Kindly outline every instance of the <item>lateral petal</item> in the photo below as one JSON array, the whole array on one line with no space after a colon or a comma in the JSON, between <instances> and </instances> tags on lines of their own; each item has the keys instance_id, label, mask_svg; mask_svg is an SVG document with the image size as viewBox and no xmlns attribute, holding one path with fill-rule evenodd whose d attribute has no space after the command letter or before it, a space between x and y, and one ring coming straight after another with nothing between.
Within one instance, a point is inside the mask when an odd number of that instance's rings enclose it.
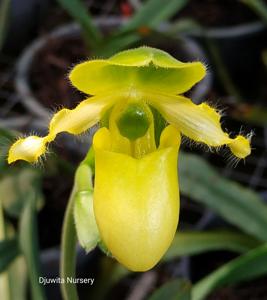
<instances>
[{"instance_id":1,"label":"lateral petal","mask_svg":"<svg viewBox=\"0 0 267 300\"><path fill-rule=\"evenodd\" d=\"M116 98L112 95L104 97L93 97L83 101L75 108L71 110L69 109L63 109L57 112L53 117L50 122L48 135L44 137L31 136L17 140L10 148L8 156L8 162L9 164L18 160L24 160L32 163L38 161L38 158L45 153L47 144L55 139L58 133L65 132L75 135L80 134L87 130L100 120L105 110L112 106Z\"/></svg>"},{"instance_id":2,"label":"lateral petal","mask_svg":"<svg viewBox=\"0 0 267 300\"><path fill-rule=\"evenodd\" d=\"M239 158L244 158L251 153L250 144L250 140L240 135L239 135L234 139L230 138L228 134L222 130L220 120L221 116L215 109L204 103L197 105L193 103L190 99L181 96L177 96L162 94L149 93L146 97L153 106L160 111L160 112L167 121L174 126L186 136L195 141L207 144L208 146L215 147L224 145L228 145L235 156Z\"/></svg>"}]
</instances>

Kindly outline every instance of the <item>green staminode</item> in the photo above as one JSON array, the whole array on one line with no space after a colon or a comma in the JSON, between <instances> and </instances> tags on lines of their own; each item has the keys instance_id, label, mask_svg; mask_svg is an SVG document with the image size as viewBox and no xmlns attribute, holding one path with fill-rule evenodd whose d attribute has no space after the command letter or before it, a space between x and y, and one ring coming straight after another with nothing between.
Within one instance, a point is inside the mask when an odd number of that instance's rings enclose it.
<instances>
[{"instance_id":1,"label":"green staminode","mask_svg":"<svg viewBox=\"0 0 267 300\"><path fill-rule=\"evenodd\" d=\"M144 136L148 129L150 124L150 121L148 116L144 109L139 105L137 104L130 104L125 110L117 121L117 125L119 129L121 135L131 140L135 140L140 137Z\"/></svg>"}]
</instances>

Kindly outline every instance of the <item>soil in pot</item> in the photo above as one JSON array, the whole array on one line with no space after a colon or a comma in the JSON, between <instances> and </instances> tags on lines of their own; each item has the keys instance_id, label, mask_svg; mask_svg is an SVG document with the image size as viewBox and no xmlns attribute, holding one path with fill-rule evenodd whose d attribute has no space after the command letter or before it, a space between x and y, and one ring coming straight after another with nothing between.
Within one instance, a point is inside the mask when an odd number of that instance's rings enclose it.
<instances>
[{"instance_id":1,"label":"soil in pot","mask_svg":"<svg viewBox=\"0 0 267 300\"><path fill-rule=\"evenodd\" d=\"M88 57L88 53L84 44L80 38L71 37L69 38L51 38L47 44L38 52L35 58L31 69L30 80L34 94L44 106L51 109L56 106L60 107L61 106L72 108L76 106L76 104L86 97L86 96L70 85L67 75L72 65L84 60Z\"/></svg>"},{"instance_id":2,"label":"soil in pot","mask_svg":"<svg viewBox=\"0 0 267 300\"><path fill-rule=\"evenodd\" d=\"M113 16L122 15L128 16L125 12L130 9L129 14L131 11L131 7L128 8L128 5L123 0L117 1L119 0L104 0L100 1L96 0L83 0L83 2L92 16L97 17L113 15ZM43 20L38 29L38 32L42 34L44 33L48 33L55 28L70 22L73 22L73 20L66 10L56 1L50 1L49 6Z\"/></svg>"},{"instance_id":3,"label":"soil in pot","mask_svg":"<svg viewBox=\"0 0 267 300\"><path fill-rule=\"evenodd\" d=\"M6 118L11 117L19 117L26 114L25 108L21 105L14 89L15 58L11 56L7 56L0 52L0 108L1 106L0 115L1 121Z\"/></svg>"},{"instance_id":4,"label":"soil in pot","mask_svg":"<svg viewBox=\"0 0 267 300\"><path fill-rule=\"evenodd\" d=\"M266 28L259 18L247 5L235 0L227 0L223 1L217 0L202 0L204 1L191 0L189 4L174 18L179 19L184 17L193 19L205 28L205 32L195 31L188 34L198 40L208 50L212 71L214 72L217 86L220 90L229 92L222 79L221 72L222 67L219 65L223 64L228 76L235 86L241 96L253 97L253 91L259 87L259 82L263 72L261 54L266 45ZM218 56L220 61L218 63Z\"/></svg>"},{"instance_id":5,"label":"soil in pot","mask_svg":"<svg viewBox=\"0 0 267 300\"><path fill-rule=\"evenodd\" d=\"M200 1L196 0L190 0L188 4L185 7L177 16L179 18L181 17L192 18L200 24L206 27L224 27L237 25L254 21L258 19L257 15L250 9L245 5L238 1L234 0L223 0L225 1L217 0L204 0Z\"/></svg>"}]
</instances>

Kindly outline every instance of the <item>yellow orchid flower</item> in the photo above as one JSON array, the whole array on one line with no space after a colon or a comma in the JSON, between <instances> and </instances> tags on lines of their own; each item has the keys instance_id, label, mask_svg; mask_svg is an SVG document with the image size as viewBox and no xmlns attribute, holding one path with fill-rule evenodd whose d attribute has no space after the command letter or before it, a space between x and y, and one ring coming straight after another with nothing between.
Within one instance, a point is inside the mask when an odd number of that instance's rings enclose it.
<instances>
[{"instance_id":1,"label":"yellow orchid flower","mask_svg":"<svg viewBox=\"0 0 267 300\"><path fill-rule=\"evenodd\" d=\"M242 159L250 154L250 140L242 135L232 138L220 128L220 113L205 103L198 105L192 103L190 99L180 95L188 90L205 76L205 66L200 62L182 63L163 51L147 47L141 47L136 49L121 52L108 59L87 61L74 67L69 76L71 83L81 91L92 96L82 102L73 110L63 109L56 113L50 122L48 135L44 137L32 136L20 139L11 146L8 157L9 163L22 159L31 162L36 162L41 155L45 153L48 143L54 140L59 133L66 132L76 135L83 133L102 119L109 113L109 126L98 130L94 137L93 144L95 155L95 182L93 198L94 215L101 238L114 257L125 266L134 271L144 271L153 267L161 258L171 243L177 227L179 212L179 198L177 172L177 157L180 144L180 133L197 142L204 143L211 147L227 145L237 158ZM159 146L156 146L154 135L154 121L150 106L154 107L170 125L162 131ZM86 241L86 233L82 232L83 241Z\"/></svg>"},{"instance_id":2,"label":"yellow orchid flower","mask_svg":"<svg viewBox=\"0 0 267 300\"><path fill-rule=\"evenodd\" d=\"M161 112L168 122L174 126L186 136L198 142L203 142L210 146L217 146L228 145L233 153L239 158L243 158L250 154L249 140L241 136L234 139L230 138L227 133L223 132L220 125L220 114L206 104L195 105L189 99L177 95L185 92L205 76L205 67L201 62L182 63L163 51L148 47L141 47L136 49L121 52L105 60L92 60L79 64L71 71L69 78L73 85L81 91L94 96L82 101L74 110L63 109L56 113L51 120L49 128L49 134L45 137L32 136L20 139L12 145L9 151L8 159L9 163L22 159L31 162L36 162L41 155L45 153L47 144L55 139L57 133L66 132L76 135L83 133L99 121L107 110L115 104L126 99L140 99L153 106Z\"/></svg>"}]
</instances>

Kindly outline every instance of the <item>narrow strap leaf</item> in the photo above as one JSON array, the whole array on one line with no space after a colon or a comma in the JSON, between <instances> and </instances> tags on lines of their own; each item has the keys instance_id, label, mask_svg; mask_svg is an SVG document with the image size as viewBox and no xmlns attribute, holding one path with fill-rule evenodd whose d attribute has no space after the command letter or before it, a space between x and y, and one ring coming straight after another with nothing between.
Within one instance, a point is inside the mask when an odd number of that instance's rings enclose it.
<instances>
[{"instance_id":1,"label":"narrow strap leaf","mask_svg":"<svg viewBox=\"0 0 267 300\"><path fill-rule=\"evenodd\" d=\"M247 235L232 232L228 231L211 231L209 232L178 232L175 237L173 241L171 246L165 255L163 259L165 261L178 257L183 256L194 255L209 251L224 250L228 250L233 251L238 253L242 253L250 250L262 244L257 240Z\"/></svg>"},{"instance_id":2,"label":"narrow strap leaf","mask_svg":"<svg viewBox=\"0 0 267 300\"><path fill-rule=\"evenodd\" d=\"M62 296L64 300L79 300L78 295L76 287L74 283L67 282L67 278L75 278L76 256L76 247L77 237L75 228L73 212L73 208L75 197L76 191L75 187L74 187L69 200L64 219L63 224L63 228L61 242L61 248L60 271L60 277L65 280L61 286L61 290Z\"/></svg>"},{"instance_id":3,"label":"narrow strap leaf","mask_svg":"<svg viewBox=\"0 0 267 300\"><path fill-rule=\"evenodd\" d=\"M266 23L267 23L267 6L265 2L266 1L260 0L239 0L246 5L253 11Z\"/></svg>"},{"instance_id":4,"label":"narrow strap leaf","mask_svg":"<svg viewBox=\"0 0 267 300\"><path fill-rule=\"evenodd\" d=\"M222 217L229 222L235 225L245 232L252 235L257 238L267 242L267 217L267 207L261 200L260 196L255 192L237 183L222 177L215 169L202 159L196 155L181 153L180 156L180 170L179 174L180 178L180 189L183 194L189 196L194 200L203 204Z\"/></svg>"},{"instance_id":5,"label":"narrow strap leaf","mask_svg":"<svg viewBox=\"0 0 267 300\"><path fill-rule=\"evenodd\" d=\"M6 270L6 269L12 261L16 258L20 251L18 246L17 239L13 238L15 239L4 240L0 241L0 273L1 273Z\"/></svg>"},{"instance_id":6,"label":"narrow strap leaf","mask_svg":"<svg viewBox=\"0 0 267 300\"><path fill-rule=\"evenodd\" d=\"M10 18L9 20L10 8L11 0L2 0L0 6L0 50L2 49L6 36L8 28Z\"/></svg>"},{"instance_id":7,"label":"narrow strap leaf","mask_svg":"<svg viewBox=\"0 0 267 300\"><path fill-rule=\"evenodd\" d=\"M63 8L67 10L70 15L79 23L84 33L85 40L86 40L88 44L92 47L96 47L101 38L101 34L98 29L94 24L91 16L83 2L84 1L78 0L58 0L58 1Z\"/></svg>"},{"instance_id":8,"label":"narrow strap leaf","mask_svg":"<svg viewBox=\"0 0 267 300\"><path fill-rule=\"evenodd\" d=\"M192 292L192 300L201 300L206 299L208 294L215 289L223 286L229 284L233 284L258 277L262 275L267 274L267 244L252 250L245 254L231 261L215 271L200 281L193 287Z\"/></svg>"},{"instance_id":9,"label":"narrow strap leaf","mask_svg":"<svg viewBox=\"0 0 267 300\"><path fill-rule=\"evenodd\" d=\"M161 300L165 299L172 300L190 300L191 298L191 284L189 281L181 279L176 279L165 284L155 291L152 295L152 296L147 299L150 300Z\"/></svg>"},{"instance_id":10,"label":"narrow strap leaf","mask_svg":"<svg viewBox=\"0 0 267 300\"><path fill-rule=\"evenodd\" d=\"M39 277L41 276L40 267L40 262L38 241L37 234L36 208L36 200L34 195L30 195L30 198L26 202L21 216L19 230L19 238L20 246L21 250L25 257L28 269L30 280L32 297L33 299L44 300L46 299L43 288L39 283Z\"/></svg>"},{"instance_id":11,"label":"narrow strap leaf","mask_svg":"<svg viewBox=\"0 0 267 300\"><path fill-rule=\"evenodd\" d=\"M168 19L175 14L185 6L188 2L188 0L170 0L162 2L162 0L149 0L144 3L139 10L122 29L123 33L124 32L137 29L139 27L146 26L150 28L156 27L158 25L162 22Z\"/></svg>"}]
</instances>

